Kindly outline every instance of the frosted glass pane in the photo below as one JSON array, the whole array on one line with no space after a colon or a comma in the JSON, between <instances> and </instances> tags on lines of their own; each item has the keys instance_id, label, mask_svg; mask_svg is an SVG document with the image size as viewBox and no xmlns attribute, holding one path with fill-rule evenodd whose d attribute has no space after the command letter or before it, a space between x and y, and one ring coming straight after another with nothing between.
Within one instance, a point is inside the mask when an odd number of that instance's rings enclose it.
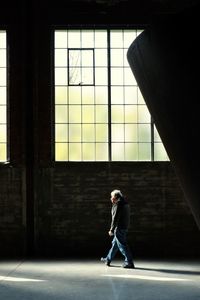
<instances>
[{"instance_id":1,"label":"frosted glass pane","mask_svg":"<svg viewBox=\"0 0 200 300\"><path fill-rule=\"evenodd\" d=\"M6 49L0 49L0 67L6 67L7 60L6 55Z\"/></svg>"},{"instance_id":2,"label":"frosted glass pane","mask_svg":"<svg viewBox=\"0 0 200 300\"><path fill-rule=\"evenodd\" d=\"M68 33L68 47L71 48L80 48L81 46L81 42L80 31L78 30L69 30Z\"/></svg>"},{"instance_id":3,"label":"frosted glass pane","mask_svg":"<svg viewBox=\"0 0 200 300\"><path fill-rule=\"evenodd\" d=\"M146 105L146 104L140 90L138 86L137 90L138 88L138 104L142 104Z\"/></svg>"},{"instance_id":4,"label":"frosted glass pane","mask_svg":"<svg viewBox=\"0 0 200 300\"><path fill-rule=\"evenodd\" d=\"M82 108L82 123L94 123L94 106L92 105L83 105Z\"/></svg>"},{"instance_id":5,"label":"frosted glass pane","mask_svg":"<svg viewBox=\"0 0 200 300\"><path fill-rule=\"evenodd\" d=\"M61 31L55 31L55 48L67 48L67 31L65 30Z\"/></svg>"},{"instance_id":6,"label":"frosted glass pane","mask_svg":"<svg viewBox=\"0 0 200 300\"><path fill-rule=\"evenodd\" d=\"M154 160L157 161L168 161L169 159L169 158L164 147L162 143L155 143L154 146Z\"/></svg>"},{"instance_id":7,"label":"frosted glass pane","mask_svg":"<svg viewBox=\"0 0 200 300\"><path fill-rule=\"evenodd\" d=\"M6 143L7 138L6 134L7 136L6 132L7 134L6 129L6 125L0 125L0 143Z\"/></svg>"},{"instance_id":8,"label":"frosted glass pane","mask_svg":"<svg viewBox=\"0 0 200 300\"><path fill-rule=\"evenodd\" d=\"M0 48L6 48L6 32L4 31L0 31Z\"/></svg>"},{"instance_id":9,"label":"frosted glass pane","mask_svg":"<svg viewBox=\"0 0 200 300\"><path fill-rule=\"evenodd\" d=\"M112 105L111 108L111 122L114 123L124 123L124 106L122 105Z\"/></svg>"},{"instance_id":10,"label":"frosted glass pane","mask_svg":"<svg viewBox=\"0 0 200 300\"><path fill-rule=\"evenodd\" d=\"M93 67L94 65L94 60L93 62L94 57L93 54L93 50L82 50L81 53L82 54L81 59L81 63L82 67Z\"/></svg>"},{"instance_id":11,"label":"frosted glass pane","mask_svg":"<svg viewBox=\"0 0 200 300\"><path fill-rule=\"evenodd\" d=\"M7 81L6 72L6 68L0 68L0 86L6 86Z\"/></svg>"},{"instance_id":12,"label":"frosted glass pane","mask_svg":"<svg viewBox=\"0 0 200 300\"><path fill-rule=\"evenodd\" d=\"M124 125L122 124L113 124L111 128L112 136L112 142L123 142L124 140Z\"/></svg>"},{"instance_id":13,"label":"frosted glass pane","mask_svg":"<svg viewBox=\"0 0 200 300\"><path fill-rule=\"evenodd\" d=\"M112 30L111 33L111 48L119 48L121 47L122 49L123 45L123 31L121 30Z\"/></svg>"},{"instance_id":14,"label":"frosted glass pane","mask_svg":"<svg viewBox=\"0 0 200 300\"><path fill-rule=\"evenodd\" d=\"M69 124L69 142L81 142L81 125L77 124Z\"/></svg>"},{"instance_id":15,"label":"frosted glass pane","mask_svg":"<svg viewBox=\"0 0 200 300\"><path fill-rule=\"evenodd\" d=\"M142 143L138 145L139 147L139 160L148 161L152 160L151 159L151 144L149 143Z\"/></svg>"},{"instance_id":16,"label":"frosted glass pane","mask_svg":"<svg viewBox=\"0 0 200 300\"><path fill-rule=\"evenodd\" d=\"M149 142L151 141L151 137L150 124L139 124L138 126L139 142Z\"/></svg>"},{"instance_id":17,"label":"frosted glass pane","mask_svg":"<svg viewBox=\"0 0 200 300\"><path fill-rule=\"evenodd\" d=\"M67 161L68 159L68 144L64 143L56 143L55 146L55 157L56 161Z\"/></svg>"},{"instance_id":18,"label":"frosted glass pane","mask_svg":"<svg viewBox=\"0 0 200 300\"><path fill-rule=\"evenodd\" d=\"M6 91L6 87L0 87L0 105L6 104L6 93L7 95Z\"/></svg>"},{"instance_id":19,"label":"frosted glass pane","mask_svg":"<svg viewBox=\"0 0 200 300\"><path fill-rule=\"evenodd\" d=\"M67 97L68 99L67 90L68 92L67 87L62 87L64 86L60 87L56 86L55 89L55 104L67 104Z\"/></svg>"},{"instance_id":20,"label":"frosted glass pane","mask_svg":"<svg viewBox=\"0 0 200 300\"><path fill-rule=\"evenodd\" d=\"M63 66L61 67L66 67L67 65L67 50L63 49L55 49L55 66L58 67Z\"/></svg>"},{"instance_id":21,"label":"frosted glass pane","mask_svg":"<svg viewBox=\"0 0 200 300\"><path fill-rule=\"evenodd\" d=\"M81 37L82 47L87 48L92 47L90 48L94 48L94 31L92 30L83 30L81 33L82 36Z\"/></svg>"},{"instance_id":22,"label":"frosted glass pane","mask_svg":"<svg viewBox=\"0 0 200 300\"><path fill-rule=\"evenodd\" d=\"M105 30L99 30L95 31L95 47L100 48L106 48L107 46L107 31Z\"/></svg>"},{"instance_id":23,"label":"frosted glass pane","mask_svg":"<svg viewBox=\"0 0 200 300\"><path fill-rule=\"evenodd\" d=\"M68 81L67 83L67 69L65 68L55 68L55 85L67 85Z\"/></svg>"},{"instance_id":24,"label":"frosted glass pane","mask_svg":"<svg viewBox=\"0 0 200 300\"><path fill-rule=\"evenodd\" d=\"M97 67L101 66L99 67L107 67L107 61L108 57L107 54L107 50L105 49L95 49L95 66Z\"/></svg>"},{"instance_id":25,"label":"frosted glass pane","mask_svg":"<svg viewBox=\"0 0 200 300\"><path fill-rule=\"evenodd\" d=\"M112 160L115 161L124 161L124 143L112 143Z\"/></svg>"},{"instance_id":26,"label":"frosted glass pane","mask_svg":"<svg viewBox=\"0 0 200 300\"><path fill-rule=\"evenodd\" d=\"M124 84L127 85L135 85L137 84L134 76L133 75L133 74L130 68L124 68Z\"/></svg>"},{"instance_id":27,"label":"frosted glass pane","mask_svg":"<svg viewBox=\"0 0 200 300\"><path fill-rule=\"evenodd\" d=\"M75 86L77 87L70 86L69 89L69 104L81 104L81 87L79 86Z\"/></svg>"},{"instance_id":28,"label":"frosted glass pane","mask_svg":"<svg viewBox=\"0 0 200 300\"><path fill-rule=\"evenodd\" d=\"M108 83L108 79L107 75L108 76L107 72L108 72L106 68L97 68L99 67L95 68L95 84L98 85L107 85Z\"/></svg>"},{"instance_id":29,"label":"frosted glass pane","mask_svg":"<svg viewBox=\"0 0 200 300\"><path fill-rule=\"evenodd\" d=\"M94 102L94 87L85 86L85 88L83 85L82 90L82 103L85 104L93 104Z\"/></svg>"},{"instance_id":30,"label":"frosted glass pane","mask_svg":"<svg viewBox=\"0 0 200 300\"><path fill-rule=\"evenodd\" d=\"M94 161L95 159L95 144L93 143L83 143L83 160L86 161Z\"/></svg>"},{"instance_id":31,"label":"frosted glass pane","mask_svg":"<svg viewBox=\"0 0 200 300\"><path fill-rule=\"evenodd\" d=\"M81 143L69 143L69 160L72 161L80 161L82 159L81 156Z\"/></svg>"},{"instance_id":32,"label":"frosted glass pane","mask_svg":"<svg viewBox=\"0 0 200 300\"><path fill-rule=\"evenodd\" d=\"M55 129L55 138L56 142L67 142L68 140L68 125L64 124L56 124Z\"/></svg>"},{"instance_id":33,"label":"frosted glass pane","mask_svg":"<svg viewBox=\"0 0 200 300\"><path fill-rule=\"evenodd\" d=\"M75 67L73 68L69 68L69 85L80 85L82 84L81 71L80 67L76 68Z\"/></svg>"},{"instance_id":34,"label":"frosted glass pane","mask_svg":"<svg viewBox=\"0 0 200 300\"><path fill-rule=\"evenodd\" d=\"M115 67L117 68L111 68L111 85L123 85L124 76L123 75L124 73L123 68L119 68Z\"/></svg>"},{"instance_id":35,"label":"frosted glass pane","mask_svg":"<svg viewBox=\"0 0 200 300\"><path fill-rule=\"evenodd\" d=\"M97 143L96 146L96 160L99 161L107 161L108 159L108 144L106 143Z\"/></svg>"},{"instance_id":36,"label":"frosted glass pane","mask_svg":"<svg viewBox=\"0 0 200 300\"><path fill-rule=\"evenodd\" d=\"M123 87L111 87L111 103L114 104L124 104L124 91Z\"/></svg>"},{"instance_id":37,"label":"frosted glass pane","mask_svg":"<svg viewBox=\"0 0 200 300\"><path fill-rule=\"evenodd\" d=\"M102 124L96 124L95 129L96 127L96 142L107 142L108 140L108 125L104 124L106 125Z\"/></svg>"},{"instance_id":38,"label":"frosted glass pane","mask_svg":"<svg viewBox=\"0 0 200 300\"><path fill-rule=\"evenodd\" d=\"M127 48L130 46L135 39L136 37L136 30L124 30L124 47Z\"/></svg>"},{"instance_id":39,"label":"frosted glass pane","mask_svg":"<svg viewBox=\"0 0 200 300\"><path fill-rule=\"evenodd\" d=\"M56 105L55 110L55 122L58 123L67 123L68 121L68 107L65 105Z\"/></svg>"},{"instance_id":40,"label":"frosted glass pane","mask_svg":"<svg viewBox=\"0 0 200 300\"><path fill-rule=\"evenodd\" d=\"M138 125L136 124L125 124L125 141L128 142L137 142L138 140Z\"/></svg>"},{"instance_id":41,"label":"frosted glass pane","mask_svg":"<svg viewBox=\"0 0 200 300\"><path fill-rule=\"evenodd\" d=\"M126 143L125 146L125 160L128 161L137 161L138 159L138 144L136 143Z\"/></svg>"},{"instance_id":42,"label":"frosted glass pane","mask_svg":"<svg viewBox=\"0 0 200 300\"><path fill-rule=\"evenodd\" d=\"M81 107L77 105L70 105L69 108L69 123L81 123Z\"/></svg>"},{"instance_id":43,"label":"frosted glass pane","mask_svg":"<svg viewBox=\"0 0 200 300\"><path fill-rule=\"evenodd\" d=\"M95 87L95 103L98 104L107 104L108 102L108 88L106 87Z\"/></svg>"},{"instance_id":44,"label":"frosted glass pane","mask_svg":"<svg viewBox=\"0 0 200 300\"><path fill-rule=\"evenodd\" d=\"M124 60L123 49L111 49L111 66L120 66L122 67L124 63Z\"/></svg>"},{"instance_id":45,"label":"frosted glass pane","mask_svg":"<svg viewBox=\"0 0 200 300\"><path fill-rule=\"evenodd\" d=\"M138 105L138 122L141 123L150 123L151 119L150 114L146 105Z\"/></svg>"},{"instance_id":46,"label":"frosted glass pane","mask_svg":"<svg viewBox=\"0 0 200 300\"><path fill-rule=\"evenodd\" d=\"M6 144L0 144L0 160L1 162L5 162L7 159L6 155L7 156Z\"/></svg>"},{"instance_id":47,"label":"frosted glass pane","mask_svg":"<svg viewBox=\"0 0 200 300\"><path fill-rule=\"evenodd\" d=\"M137 87L133 87L135 86L131 87L126 87L124 88L125 96L125 104L137 104L138 95L137 92Z\"/></svg>"},{"instance_id":48,"label":"frosted glass pane","mask_svg":"<svg viewBox=\"0 0 200 300\"><path fill-rule=\"evenodd\" d=\"M95 140L95 129L93 124L83 124L82 127L82 141L85 142L94 142Z\"/></svg>"},{"instance_id":49,"label":"frosted glass pane","mask_svg":"<svg viewBox=\"0 0 200 300\"><path fill-rule=\"evenodd\" d=\"M161 139L155 125L154 126L154 141L157 142L161 142Z\"/></svg>"},{"instance_id":50,"label":"frosted glass pane","mask_svg":"<svg viewBox=\"0 0 200 300\"><path fill-rule=\"evenodd\" d=\"M138 116L137 105L126 105L125 108L125 122L128 123L137 123L138 119Z\"/></svg>"},{"instance_id":51,"label":"frosted glass pane","mask_svg":"<svg viewBox=\"0 0 200 300\"><path fill-rule=\"evenodd\" d=\"M93 70L94 72L93 68L82 68L81 72L82 78L81 76L82 80L81 78L81 84L86 85L94 85L94 77Z\"/></svg>"},{"instance_id":52,"label":"frosted glass pane","mask_svg":"<svg viewBox=\"0 0 200 300\"><path fill-rule=\"evenodd\" d=\"M96 123L107 123L108 121L108 107L105 105L97 105L95 108L95 113Z\"/></svg>"},{"instance_id":53,"label":"frosted glass pane","mask_svg":"<svg viewBox=\"0 0 200 300\"><path fill-rule=\"evenodd\" d=\"M7 111L6 107L7 106L0 106L0 124L6 124L6 109Z\"/></svg>"}]
</instances>

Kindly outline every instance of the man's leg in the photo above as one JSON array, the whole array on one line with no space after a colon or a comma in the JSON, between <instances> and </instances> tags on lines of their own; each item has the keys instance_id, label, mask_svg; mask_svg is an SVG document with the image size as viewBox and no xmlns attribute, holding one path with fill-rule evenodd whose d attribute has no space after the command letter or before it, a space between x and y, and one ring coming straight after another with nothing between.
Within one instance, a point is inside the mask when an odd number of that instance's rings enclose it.
<instances>
[{"instance_id":1,"label":"man's leg","mask_svg":"<svg viewBox=\"0 0 200 300\"><path fill-rule=\"evenodd\" d=\"M108 253L106 259L107 257L107 260L111 262L116 254L118 250L118 246L116 236L115 234L114 237L112 241L112 245Z\"/></svg>"},{"instance_id":2,"label":"man's leg","mask_svg":"<svg viewBox=\"0 0 200 300\"><path fill-rule=\"evenodd\" d=\"M125 262L124 266L128 265L129 266L134 267L133 262L132 254L131 253L126 240L126 234L127 234L126 230L118 229L117 228L116 234L116 238L117 246L124 257L125 258Z\"/></svg>"}]
</instances>

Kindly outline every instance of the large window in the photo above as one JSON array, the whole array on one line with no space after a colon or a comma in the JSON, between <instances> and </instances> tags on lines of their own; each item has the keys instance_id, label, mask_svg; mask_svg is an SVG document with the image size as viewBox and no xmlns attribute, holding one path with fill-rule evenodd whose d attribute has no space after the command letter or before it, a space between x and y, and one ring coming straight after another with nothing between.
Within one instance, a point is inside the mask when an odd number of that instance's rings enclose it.
<instances>
[{"instance_id":1,"label":"large window","mask_svg":"<svg viewBox=\"0 0 200 300\"><path fill-rule=\"evenodd\" d=\"M4 162L7 161L7 66L6 35L6 31L1 31L0 29L0 162Z\"/></svg>"},{"instance_id":2,"label":"large window","mask_svg":"<svg viewBox=\"0 0 200 300\"><path fill-rule=\"evenodd\" d=\"M168 158L158 133L153 123L146 105L127 61L127 49L140 32L137 30L55 30L55 48L54 50L55 64L55 161L137 161L168 160Z\"/></svg>"}]
</instances>

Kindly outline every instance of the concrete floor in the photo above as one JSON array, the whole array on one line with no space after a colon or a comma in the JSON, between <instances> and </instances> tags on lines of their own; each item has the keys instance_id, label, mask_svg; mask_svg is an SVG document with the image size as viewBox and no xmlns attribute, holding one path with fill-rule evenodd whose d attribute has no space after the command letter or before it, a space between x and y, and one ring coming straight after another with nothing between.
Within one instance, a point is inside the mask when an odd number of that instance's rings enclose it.
<instances>
[{"instance_id":1,"label":"concrete floor","mask_svg":"<svg viewBox=\"0 0 200 300\"><path fill-rule=\"evenodd\" d=\"M68 300L122 300L126 299L143 300L187 300L200 300L200 261L187 261L183 260L175 261L167 261L135 260L136 269L124 269L121 267L122 261L113 261L112 267L108 267L98 260L26 260L22 261L0 261L0 300L39 300L43 299L47 300L59 300L63 299Z\"/></svg>"}]
</instances>

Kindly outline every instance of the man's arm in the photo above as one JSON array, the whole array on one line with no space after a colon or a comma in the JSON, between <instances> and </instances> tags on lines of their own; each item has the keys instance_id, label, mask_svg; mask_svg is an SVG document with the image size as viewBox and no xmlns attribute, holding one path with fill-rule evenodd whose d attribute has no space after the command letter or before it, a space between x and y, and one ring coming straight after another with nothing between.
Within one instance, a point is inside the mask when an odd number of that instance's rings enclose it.
<instances>
[{"instance_id":1,"label":"man's arm","mask_svg":"<svg viewBox=\"0 0 200 300\"><path fill-rule=\"evenodd\" d=\"M109 231L108 233L111 237L114 233L114 231L117 226L119 219L121 210L120 207L120 202L118 202L112 209L112 217L111 226Z\"/></svg>"}]
</instances>

